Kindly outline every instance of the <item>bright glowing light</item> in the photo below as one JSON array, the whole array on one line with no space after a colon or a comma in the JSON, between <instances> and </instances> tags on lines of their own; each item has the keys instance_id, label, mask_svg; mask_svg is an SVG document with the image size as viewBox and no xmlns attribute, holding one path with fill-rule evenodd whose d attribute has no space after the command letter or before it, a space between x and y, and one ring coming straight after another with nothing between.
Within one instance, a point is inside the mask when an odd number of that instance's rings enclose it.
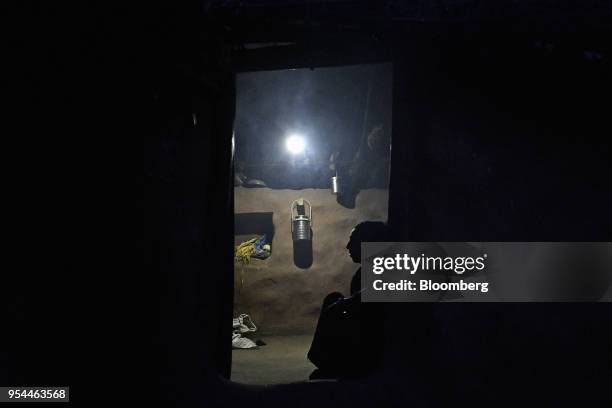
<instances>
[{"instance_id":1,"label":"bright glowing light","mask_svg":"<svg viewBox=\"0 0 612 408\"><path fill-rule=\"evenodd\" d=\"M295 134L289 136L286 140L286 147L289 151L290 153L294 154L298 154L304 151L305 147L305 141L303 137L299 135Z\"/></svg>"}]
</instances>

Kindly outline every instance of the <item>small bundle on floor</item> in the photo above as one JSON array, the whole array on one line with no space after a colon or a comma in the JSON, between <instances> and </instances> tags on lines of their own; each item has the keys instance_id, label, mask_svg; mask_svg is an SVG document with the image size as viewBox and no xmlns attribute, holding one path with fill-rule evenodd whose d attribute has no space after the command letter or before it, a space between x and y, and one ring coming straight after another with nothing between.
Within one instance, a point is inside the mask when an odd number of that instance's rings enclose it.
<instances>
[{"instance_id":1,"label":"small bundle on floor","mask_svg":"<svg viewBox=\"0 0 612 408\"><path fill-rule=\"evenodd\" d=\"M232 348L237 349L248 349L257 348L259 344L246 337L243 336L248 333L253 333L257 331L257 328L251 318L248 314L242 314L238 317L233 319L232 346Z\"/></svg>"}]
</instances>

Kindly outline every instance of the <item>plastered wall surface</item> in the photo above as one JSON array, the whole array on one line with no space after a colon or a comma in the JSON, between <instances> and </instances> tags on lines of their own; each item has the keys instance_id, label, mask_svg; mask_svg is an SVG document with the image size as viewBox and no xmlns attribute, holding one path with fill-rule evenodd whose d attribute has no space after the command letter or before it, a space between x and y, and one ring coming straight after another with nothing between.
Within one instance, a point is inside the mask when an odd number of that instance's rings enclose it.
<instances>
[{"instance_id":1,"label":"plastered wall surface","mask_svg":"<svg viewBox=\"0 0 612 408\"><path fill-rule=\"evenodd\" d=\"M290 333L306 333L314 331L323 298L329 293L335 291L348 295L351 277L359 266L351 261L345 247L351 230L357 223L368 220L377 221L386 221L388 208L388 189L373 189L363 190L358 194L355 209L347 209L338 204L329 189L275 190L264 188L253 188L235 187L234 213L273 212L275 232L272 244L272 255L265 260L252 259L250 264L234 263L234 317L243 312L250 314L258 326L260 335ZM301 269L294 264L290 219L290 203L301 196L312 204L313 220L313 264L307 269ZM250 236L236 236L236 244Z\"/></svg>"}]
</instances>

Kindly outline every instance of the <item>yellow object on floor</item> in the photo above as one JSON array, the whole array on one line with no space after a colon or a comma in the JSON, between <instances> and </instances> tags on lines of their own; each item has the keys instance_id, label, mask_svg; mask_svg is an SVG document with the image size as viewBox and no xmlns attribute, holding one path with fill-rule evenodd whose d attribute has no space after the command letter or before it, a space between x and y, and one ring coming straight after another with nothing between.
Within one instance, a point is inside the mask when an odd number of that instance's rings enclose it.
<instances>
[{"instance_id":1,"label":"yellow object on floor","mask_svg":"<svg viewBox=\"0 0 612 408\"><path fill-rule=\"evenodd\" d=\"M256 237L242 243L235 247L235 259L245 264L250 262L250 256L255 252L256 248L255 244L259 238Z\"/></svg>"}]
</instances>

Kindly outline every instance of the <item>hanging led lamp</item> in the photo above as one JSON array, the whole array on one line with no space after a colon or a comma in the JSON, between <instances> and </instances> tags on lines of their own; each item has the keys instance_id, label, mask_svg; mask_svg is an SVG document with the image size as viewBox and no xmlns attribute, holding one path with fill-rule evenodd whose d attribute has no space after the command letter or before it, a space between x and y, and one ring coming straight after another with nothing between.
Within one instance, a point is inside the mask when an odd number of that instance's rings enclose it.
<instances>
[{"instance_id":1,"label":"hanging led lamp","mask_svg":"<svg viewBox=\"0 0 612 408\"><path fill-rule=\"evenodd\" d=\"M310 241L312 238L312 209L310 203L302 198L293 201L291 205L291 228L293 241Z\"/></svg>"}]
</instances>

